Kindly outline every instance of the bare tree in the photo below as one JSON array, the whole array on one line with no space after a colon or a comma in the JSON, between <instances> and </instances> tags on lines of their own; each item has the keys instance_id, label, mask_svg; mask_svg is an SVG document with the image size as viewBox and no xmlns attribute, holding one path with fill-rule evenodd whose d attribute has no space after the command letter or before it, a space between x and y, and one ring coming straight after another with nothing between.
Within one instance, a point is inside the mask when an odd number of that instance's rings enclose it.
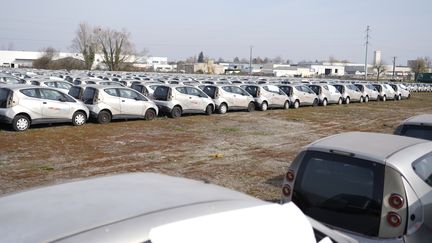
<instances>
[{"instance_id":1,"label":"bare tree","mask_svg":"<svg viewBox=\"0 0 432 243\"><path fill-rule=\"evenodd\" d=\"M335 63L339 62L339 60L337 60L334 56L330 56L329 59L329 63L332 65Z\"/></svg>"},{"instance_id":2,"label":"bare tree","mask_svg":"<svg viewBox=\"0 0 432 243\"><path fill-rule=\"evenodd\" d=\"M418 74L423 72L427 72L428 68L429 68L430 62L428 58L420 58L420 57L413 61L408 62L411 69L415 74L414 80L417 80Z\"/></svg>"},{"instance_id":3,"label":"bare tree","mask_svg":"<svg viewBox=\"0 0 432 243\"><path fill-rule=\"evenodd\" d=\"M282 57L280 56L275 56L277 57L273 58L272 62L278 64L285 62L284 61Z\"/></svg>"},{"instance_id":4,"label":"bare tree","mask_svg":"<svg viewBox=\"0 0 432 243\"><path fill-rule=\"evenodd\" d=\"M119 31L114 30L109 28L104 29L100 28L95 28L94 33L98 47L102 53L104 63L110 71L118 71L125 63L134 53L133 45L130 40L130 33L125 30Z\"/></svg>"},{"instance_id":5,"label":"bare tree","mask_svg":"<svg viewBox=\"0 0 432 243\"><path fill-rule=\"evenodd\" d=\"M48 47L42 50L43 53L41 57L37 59L34 60L32 64L33 67L39 69L50 69L51 62L53 61L53 60L58 54L57 50L52 47Z\"/></svg>"},{"instance_id":6,"label":"bare tree","mask_svg":"<svg viewBox=\"0 0 432 243\"><path fill-rule=\"evenodd\" d=\"M76 31L76 35L72 42L71 48L75 51L81 53L83 56L86 68L86 69L90 70L92 68L97 50L97 45L96 40L93 29L87 24L87 23L84 22L80 23L78 28Z\"/></svg>"},{"instance_id":7,"label":"bare tree","mask_svg":"<svg viewBox=\"0 0 432 243\"><path fill-rule=\"evenodd\" d=\"M377 78L377 82L379 79L381 74L385 72L386 71L386 67L384 63L381 62L376 64L373 66L373 70L374 69L376 70Z\"/></svg>"}]
</instances>

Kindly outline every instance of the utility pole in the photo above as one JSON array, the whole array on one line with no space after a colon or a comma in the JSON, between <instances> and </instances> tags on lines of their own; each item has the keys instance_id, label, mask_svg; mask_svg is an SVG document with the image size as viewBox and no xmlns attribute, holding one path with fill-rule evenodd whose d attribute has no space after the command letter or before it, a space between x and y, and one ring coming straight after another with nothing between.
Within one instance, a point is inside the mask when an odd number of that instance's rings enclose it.
<instances>
[{"instance_id":1,"label":"utility pole","mask_svg":"<svg viewBox=\"0 0 432 243\"><path fill-rule=\"evenodd\" d=\"M395 74L396 60L397 57L395 55L393 58L393 70L392 77L393 81L395 78Z\"/></svg>"},{"instance_id":2,"label":"utility pole","mask_svg":"<svg viewBox=\"0 0 432 243\"><path fill-rule=\"evenodd\" d=\"M252 72L252 58L253 46L250 46L250 53L249 68L249 73L251 76Z\"/></svg>"},{"instance_id":3,"label":"utility pole","mask_svg":"<svg viewBox=\"0 0 432 243\"><path fill-rule=\"evenodd\" d=\"M366 31L366 35L365 52L365 80L367 80L368 70L367 64L368 54L368 48L370 35L369 34L370 30L370 26L368 24Z\"/></svg>"}]
</instances>

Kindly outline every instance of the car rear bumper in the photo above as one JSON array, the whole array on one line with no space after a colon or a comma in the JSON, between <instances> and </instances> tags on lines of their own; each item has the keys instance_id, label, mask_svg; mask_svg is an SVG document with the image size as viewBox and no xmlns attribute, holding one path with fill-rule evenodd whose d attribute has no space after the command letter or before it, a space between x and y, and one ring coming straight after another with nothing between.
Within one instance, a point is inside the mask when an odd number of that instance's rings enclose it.
<instances>
[{"instance_id":1,"label":"car rear bumper","mask_svg":"<svg viewBox=\"0 0 432 243\"><path fill-rule=\"evenodd\" d=\"M0 114L0 123L2 123L11 124L13 120L14 119L7 116L3 115Z\"/></svg>"},{"instance_id":2,"label":"car rear bumper","mask_svg":"<svg viewBox=\"0 0 432 243\"><path fill-rule=\"evenodd\" d=\"M159 114L163 114L165 115L170 114L172 109L170 107L158 105L157 107L159 111Z\"/></svg>"}]
</instances>

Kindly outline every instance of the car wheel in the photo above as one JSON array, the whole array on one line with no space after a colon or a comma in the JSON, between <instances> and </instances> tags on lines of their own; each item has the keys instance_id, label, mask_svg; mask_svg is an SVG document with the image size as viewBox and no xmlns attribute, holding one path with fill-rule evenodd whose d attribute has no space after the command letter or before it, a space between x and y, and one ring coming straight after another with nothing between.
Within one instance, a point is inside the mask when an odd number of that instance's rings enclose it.
<instances>
[{"instance_id":1,"label":"car wheel","mask_svg":"<svg viewBox=\"0 0 432 243\"><path fill-rule=\"evenodd\" d=\"M85 113L81 111L76 111L78 112L75 112L72 118L72 124L75 126L80 126L85 124L87 119L86 115Z\"/></svg>"},{"instance_id":2,"label":"car wheel","mask_svg":"<svg viewBox=\"0 0 432 243\"><path fill-rule=\"evenodd\" d=\"M213 112L213 106L212 105L208 105L205 110L205 114L207 115L211 115Z\"/></svg>"},{"instance_id":3,"label":"car wheel","mask_svg":"<svg viewBox=\"0 0 432 243\"><path fill-rule=\"evenodd\" d=\"M343 102L342 98L339 98L338 103L338 105L341 105Z\"/></svg>"},{"instance_id":4,"label":"car wheel","mask_svg":"<svg viewBox=\"0 0 432 243\"><path fill-rule=\"evenodd\" d=\"M367 95L364 100L365 103L369 102L369 97Z\"/></svg>"},{"instance_id":5,"label":"car wheel","mask_svg":"<svg viewBox=\"0 0 432 243\"><path fill-rule=\"evenodd\" d=\"M155 119L156 115L156 114L155 110L151 109L148 109L145 114L144 119L147 120L151 120Z\"/></svg>"},{"instance_id":6,"label":"car wheel","mask_svg":"<svg viewBox=\"0 0 432 243\"><path fill-rule=\"evenodd\" d=\"M12 122L12 126L15 131L23 131L27 130L30 126L30 120L27 116L23 115L16 115Z\"/></svg>"},{"instance_id":7,"label":"car wheel","mask_svg":"<svg viewBox=\"0 0 432 243\"><path fill-rule=\"evenodd\" d=\"M264 101L261 106L261 111L266 111L268 109L268 105L266 101Z\"/></svg>"},{"instance_id":8,"label":"car wheel","mask_svg":"<svg viewBox=\"0 0 432 243\"><path fill-rule=\"evenodd\" d=\"M314 106L314 107L318 105L319 103L318 99L314 99L312 106Z\"/></svg>"},{"instance_id":9,"label":"car wheel","mask_svg":"<svg viewBox=\"0 0 432 243\"><path fill-rule=\"evenodd\" d=\"M345 100L345 104L349 104L350 102L350 98L348 96Z\"/></svg>"},{"instance_id":10,"label":"car wheel","mask_svg":"<svg viewBox=\"0 0 432 243\"><path fill-rule=\"evenodd\" d=\"M327 103L327 99L324 99L322 102L322 106L327 106L328 102Z\"/></svg>"},{"instance_id":11,"label":"car wheel","mask_svg":"<svg viewBox=\"0 0 432 243\"><path fill-rule=\"evenodd\" d=\"M99 112L97 119L98 123L103 124L108 124L111 120L112 119L111 114L107 111L104 110L104 111Z\"/></svg>"},{"instance_id":12,"label":"car wheel","mask_svg":"<svg viewBox=\"0 0 432 243\"><path fill-rule=\"evenodd\" d=\"M170 117L172 118L176 118L181 117L182 113L182 109L178 106L176 106L171 110Z\"/></svg>"},{"instance_id":13,"label":"car wheel","mask_svg":"<svg viewBox=\"0 0 432 243\"><path fill-rule=\"evenodd\" d=\"M386 96L383 96L382 99L383 102L387 101L386 100Z\"/></svg>"},{"instance_id":14,"label":"car wheel","mask_svg":"<svg viewBox=\"0 0 432 243\"><path fill-rule=\"evenodd\" d=\"M253 112L255 109L255 104L252 102L250 102L247 109L248 112Z\"/></svg>"},{"instance_id":15,"label":"car wheel","mask_svg":"<svg viewBox=\"0 0 432 243\"><path fill-rule=\"evenodd\" d=\"M290 104L288 100L286 101L285 102L283 106L283 109L287 110L288 108L289 110Z\"/></svg>"},{"instance_id":16,"label":"car wheel","mask_svg":"<svg viewBox=\"0 0 432 243\"><path fill-rule=\"evenodd\" d=\"M402 101L402 96L400 94L398 97L399 102L401 99Z\"/></svg>"},{"instance_id":17,"label":"car wheel","mask_svg":"<svg viewBox=\"0 0 432 243\"><path fill-rule=\"evenodd\" d=\"M364 102L362 95L359 100L359 103L363 103L363 100Z\"/></svg>"},{"instance_id":18,"label":"car wheel","mask_svg":"<svg viewBox=\"0 0 432 243\"><path fill-rule=\"evenodd\" d=\"M300 103L297 99L294 103L294 108L297 109L300 107Z\"/></svg>"},{"instance_id":19,"label":"car wheel","mask_svg":"<svg viewBox=\"0 0 432 243\"><path fill-rule=\"evenodd\" d=\"M218 111L219 114L224 114L226 113L228 109L226 104L224 103L223 103L219 106Z\"/></svg>"}]
</instances>

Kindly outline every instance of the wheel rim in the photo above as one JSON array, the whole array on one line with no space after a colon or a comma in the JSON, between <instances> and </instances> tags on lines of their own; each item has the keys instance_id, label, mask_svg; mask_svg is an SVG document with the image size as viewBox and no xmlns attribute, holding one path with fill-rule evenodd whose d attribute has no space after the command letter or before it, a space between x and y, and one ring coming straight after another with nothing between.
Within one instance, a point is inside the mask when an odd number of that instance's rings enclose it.
<instances>
[{"instance_id":1,"label":"wheel rim","mask_svg":"<svg viewBox=\"0 0 432 243\"><path fill-rule=\"evenodd\" d=\"M350 103L350 99L348 97L346 100L346 104L349 104Z\"/></svg>"},{"instance_id":2,"label":"wheel rim","mask_svg":"<svg viewBox=\"0 0 432 243\"><path fill-rule=\"evenodd\" d=\"M339 99L338 104L341 105L342 103L342 99Z\"/></svg>"},{"instance_id":3,"label":"wheel rim","mask_svg":"<svg viewBox=\"0 0 432 243\"><path fill-rule=\"evenodd\" d=\"M152 111L150 110L148 111L147 112L146 119L149 120L150 120L154 119L155 115L156 114Z\"/></svg>"},{"instance_id":4,"label":"wheel rim","mask_svg":"<svg viewBox=\"0 0 432 243\"><path fill-rule=\"evenodd\" d=\"M220 112L223 114L226 113L227 109L226 105L222 105L220 108Z\"/></svg>"},{"instance_id":5,"label":"wheel rim","mask_svg":"<svg viewBox=\"0 0 432 243\"><path fill-rule=\"evenodd\" d=\"M262 109L263 111L267 110L267 104L265 103L262 104Z\"/></svg>"},{"instance_id":6,"label":"wheel rim","mask_svg":"<svg viewBox=\"0 0 432 243\"><path fill-rule=\"evenodd\" d=\"M289 109L289 103L287 100L284 104L284 109Z\"/></svg>"},{"instance_id":7,"label":"wheel rim","mask_svg":"<svg viewBox=\"0 0 432 243\"><path fill-rule=\"evenodd\" d=\"M324 100L323 102L323 106L326 106L327 104L327 100Z\"/></svg>"},{"instance_id":8,"label":"wheel rim","mask_svg":"<svg viewBox=\"0 0 432 243\"><path fill-rule=\"evenodd\" d=\"M299 102L297 100L294 105L294 106L296 109L299 108Z\"/></svg>"},{"instance_id":9,"label":"wheel rim","mask_svg":"<svg viewBox=\"0 0 432 243\"><path fill-rule=\"evenodd\" d=\"M178 108L174 110L174 117L179 117L181 113L180 108L179 110Z\"/></svg>"},{"instance_id":10,"label":"wheel rim","mask_svg":"<svg viewBox=\"0 0 432 243\"><path fill-rule=\"evenodd\" d=\"M249 111L253 111L255 109L255 105L253 103L249 103L248 110Z\"/></svg>"},{"instance_id":11,"label":"wheel rim","mask_svg":"<svg viewBox=\"0 0 432 243\"><path fill-rule=\"evenodd\" d=\"M17 126L18 130L22 131L27 129L29 124L28 120L24 118L19 118L21 119L18 119L16 123L16 128Z\"/></svg>"},{"instance_id":12,"label":"wheel rim","mask_svg":"<svg viewBox=\"0 0 432 243\"><path fill-rule=\"evenodd\" d=\"M85 117L84 115L80 113L81 114L76 115L75 120L75 124L78 125L83 125L85 122Z\"/></svg>"}]
</instances>

